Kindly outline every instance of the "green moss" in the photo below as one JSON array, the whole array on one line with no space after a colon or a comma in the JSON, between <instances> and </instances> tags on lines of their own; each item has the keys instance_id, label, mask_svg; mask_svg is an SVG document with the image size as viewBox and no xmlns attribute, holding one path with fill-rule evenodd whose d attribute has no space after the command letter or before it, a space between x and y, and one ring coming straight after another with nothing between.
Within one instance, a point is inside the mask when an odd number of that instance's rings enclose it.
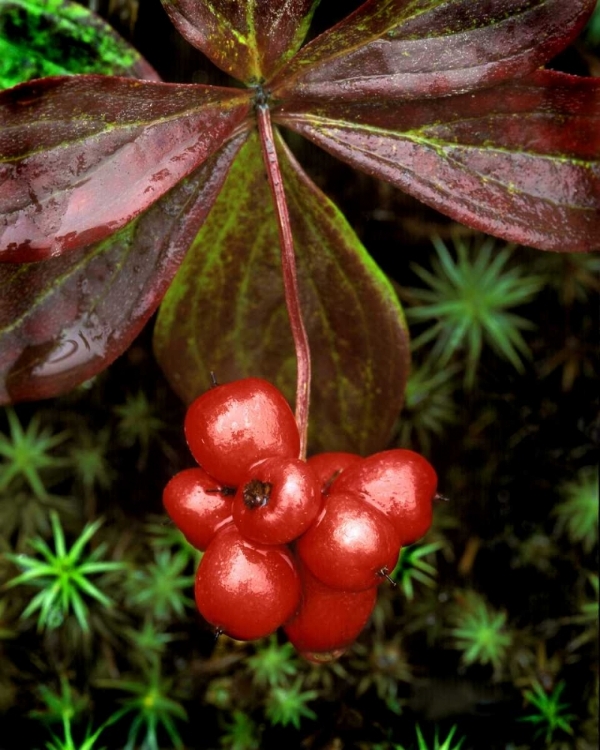
<instances>
[{"instance_id":1,"label":"green moss","mask_svg":"<svg viewBox=\"0 0 600 750\"><path fill-rule=\"evenodd\" d=\"M80 74L125 74L139 59L139 55L122 40L98 17L79 5L61 0L46 2L39 0L0 0L0 88L7 88L34 78L57 75Z\"/></svg>"}]
</instances>

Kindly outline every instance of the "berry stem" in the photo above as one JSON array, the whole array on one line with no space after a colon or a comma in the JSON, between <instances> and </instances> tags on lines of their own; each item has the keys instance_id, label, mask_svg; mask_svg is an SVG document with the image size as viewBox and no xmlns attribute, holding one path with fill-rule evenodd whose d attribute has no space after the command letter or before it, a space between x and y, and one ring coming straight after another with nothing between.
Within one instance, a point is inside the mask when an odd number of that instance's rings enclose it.
<instances>
[{"instance_id":1,"label":"berry stem","mask_svg":"<svg viewBox=\"0 0 600 750\"><path fill-rule=\"evenodd\" d=\"M286 303L295 349L297 368L296 405L295 415L300 435L300 458L306 458L311 371L311 363L309 343L301 312L294 247L288 208L283 185L283 180L277 156L268 104L260 102L256 106L257 121L263 156L275 209L278 224L284 289Z\"/></svg>"}]
</instances>

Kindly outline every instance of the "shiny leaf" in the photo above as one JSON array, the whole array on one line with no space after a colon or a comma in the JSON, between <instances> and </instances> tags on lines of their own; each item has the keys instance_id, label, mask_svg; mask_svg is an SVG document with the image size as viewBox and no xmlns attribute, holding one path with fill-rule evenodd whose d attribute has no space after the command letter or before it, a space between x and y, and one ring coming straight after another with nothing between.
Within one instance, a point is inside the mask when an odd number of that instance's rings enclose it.
<instances>
[{"instance_id":1,"label":"shiny leaf","mask_svg":"<svg viewBox=\"0 0 600 750\"><path fill-rule=\"evenodd\" d=\"M207 160L200 168L132 222L107 240L60 257L29 264L0 264L0 403L49 397L65 392L102 370L127 348L157 306L216 197L231 164L245 136L240 135Z\"/></svg>"},{"instance_id":2,"label":"shiny leaf","mask_svg":"<svg viewBox=\"0 0 600 750\"><path fill-rule=\"evenodd\" d=\"M95 73L158 80L158 75L136 50L127 43L101 18L80 4L69 0L0 0L0 89L7 88L32 79L48 76Z\"/></svg>"},{"instance_id":3,"label":"shiny leaf","mask_svg":"<svg viewBox=\"0 0 600 750\"><path fill-rule=\"evenodd\" d=\"M492 85L533 71L569 44L584 26L595 5L595 0L369 0L354 13L305 47L281 72L273 86L276 97L297 96L358 99L363 101L377 97L400 96L404 98L440 96Z\"/></svg>"},{"instance_id":4,"label":"shiny leaf","mask_svg":"<svg viewBox=\"0 0 600 750\"><path fill-rule=\"evenodd\" d=\"M404 107L392 99L375 103L347 102L324 102L294 109L294 103L276 113L276 118L353 166L388 181L461 222L488 233L542 249L573 252L600 248L600 79L580 78L551 71L539 71L524 79L468 94L411 102Z\"/></svg>"},{"instance_id":5,"label":"shiny leaf","mask_svg":"<svg viewBox=\"0 0 600 750\"><path fill-rule=\"evenodd\" d=\"M307 33L314 10L320 0L162 0L164 7L179 32L193 45L202 51L219 67L234 77L249 84L259 83L270 76L297 51Z\"/></svg>"},{"instance_id":6,"label":"shiny leaf","mask_svg":"<svg viewBox=\"0 0 600 750\"><path fill-rule=\"evenodd\" d=\"M0 93L0 260L22 262L39 260L103 240L138 215L217 150L246 117L249 107L248 95L238 90L194 85L169 84L100 76L76 76L35 80Z\"/></svg>"},{"instance_id":7,"label":"shiny leaf","mask_svg":"<svg viewBox=\"0 0 600 750\"><path fill-rule=\"evenodd\" d=\"M330 449L371 453L385 446L401 403L408 369L408 338L401 308L387 279L377 268L337 208L315 186L280 143L280 154L295 241L302 309L311 347L313 374L309 446L312 451ZM295 386L295 357L283 295L277 228L257 138L248 141L232 168L222 192L161 305L155 332L155 353L173 388L188 402L209 387L211 369L223 383L247 375L262 376L279 385L292 403Z\"/></svg>"}]
</instances>

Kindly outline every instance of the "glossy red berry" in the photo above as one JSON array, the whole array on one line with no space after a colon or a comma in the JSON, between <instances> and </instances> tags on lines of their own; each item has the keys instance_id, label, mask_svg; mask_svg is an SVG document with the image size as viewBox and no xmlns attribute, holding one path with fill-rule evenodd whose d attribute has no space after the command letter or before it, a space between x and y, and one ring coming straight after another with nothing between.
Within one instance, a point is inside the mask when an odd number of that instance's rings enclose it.
<instances>
[{"instance_id":1,"label":"glossy red berry","mask_svg":"<svg viewBox=\"0 0 600 750\"><path fill-rule=\"evenodd\" d=\"M307 462L311 467L316 475L319 487L323 493L327 494L330 490L333 483L345 469L354 464L361 461L361 455L345 452L324 452L326 453L317 454L309 458Z\"/></svg>"},{"instance_id":2,"label":"glossy red berry","mask_svg":"<svg viewBox=\"0 0 600 750\"><path fill-rule=\"evenodd\" d=\"M322 505L322 499L314 473L307 463L298 459L267 458L253 465L242 480L233 501L233 518L240 532L247 538L263 544L284 544L292 541L305 532L318 515Z\"/></svg>"},{"instance_id":3,"label":"glossy red berry","mask_svg":"<svg viewBox=\"0 0 600 750\"><path fill-rule=\"evenodd\" d=\"M432 503L437 487L437 476L433 468L426 459L413 451L402 449L395 449L374 454L345 470L333 484L332 491L357 493L387 516L393 524L399 536L400 544L404 546L415 542L427 533L432 521Z\"/></svg>"},{"instance_id":4,"label":"glossy red berry","mask_svg":"<svg viewBox=\"0 0 600 750\"><path fill-rule=\"evenodd\" d=\"M328 586L333 588L351 591L360 591L377 585L395 568L400 548L396 531L385 515L355 494L335 492L326 498L324 507L317 520L297 542L297 554L315 577Z\"/></svg>"},{"instance_id":5,"label":"glossy red berry","mask_svg":"<svg viewBox=\"0 0 600 750\"><path fill-rule=\"evenodd\" d=\"M196 461L213 477L226 485L237 487L251 465L264 458L275 456L286 458L297 458L299 454L300 440L295 418L285 398L276 387L264 380L256 378L247 378L229 383L215 386L196 399L189 408L185 417L184 430L189 447Z\"/></svg>"},{"instance_id":6,"label":"glossy red berry","mask_svg":"<svg viewBox=\"0 0 600 750\"><path fill-rule=\"evenodd\" d=\"M234 525L227 526L216 535L203 556L197 571L195 583L195 598L198 609L204 618L218 630L236 639L249 640L260 638L272 633L294 615L299 605L301 592L299 575L290 551L283 545L261 545L245 539Z\"/></svg>"},{"instance_id":7,"label":"glossy red berry","mask_svg":"<svg viewBox=\"0 0 600 750\"><path fill-rule=\"evenodd\" d=\"M182 532L190 544L202 551L206 549L218 531L227 523L232 523L232 503L234 490L224 487L201 468L192 468L180 472L171 478L163 492L163 504L168 515Z\"/></svg>"},{"instance_id":8,"label":"glossy red berry","mask_svg":"<svg viewBox=\"0 0 600 750\"><path fill-rule=\"evenodd\" d=\"M352 592L332 589L314 577L306 567L300 563L299 568L302 584L302 597L299 611L284 627L285 632L291 643L311 661L324 661L329 656L338 657L340 651L351 645L361 632L370 616L376 601L377 591L374 587L358 592Z\"/></svg>"}]
</instances>

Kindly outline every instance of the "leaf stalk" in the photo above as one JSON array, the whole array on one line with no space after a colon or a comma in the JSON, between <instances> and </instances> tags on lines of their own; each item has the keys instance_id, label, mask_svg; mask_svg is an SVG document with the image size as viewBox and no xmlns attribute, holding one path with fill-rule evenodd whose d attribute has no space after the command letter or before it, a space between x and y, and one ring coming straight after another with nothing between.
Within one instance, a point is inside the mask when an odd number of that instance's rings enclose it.
<instances>
[{"instance_id":1,"label":"leaf stalk","mask_svg":"<svg viewBox=\"0 0 600 750\"><path fill-rule=\"evenodd\" d=\"M295 416L300 435L300 458L306 458L311 374L311 361L309 343L301 312L295 255L289 213L284 189L282 176L277 155L269 109L267 103L256 103L256 113L262 152L274 205L278 227L281 252L282 271L285 299L294 343L297 365L296 403Z\"/></svg>"}]
</instances>

